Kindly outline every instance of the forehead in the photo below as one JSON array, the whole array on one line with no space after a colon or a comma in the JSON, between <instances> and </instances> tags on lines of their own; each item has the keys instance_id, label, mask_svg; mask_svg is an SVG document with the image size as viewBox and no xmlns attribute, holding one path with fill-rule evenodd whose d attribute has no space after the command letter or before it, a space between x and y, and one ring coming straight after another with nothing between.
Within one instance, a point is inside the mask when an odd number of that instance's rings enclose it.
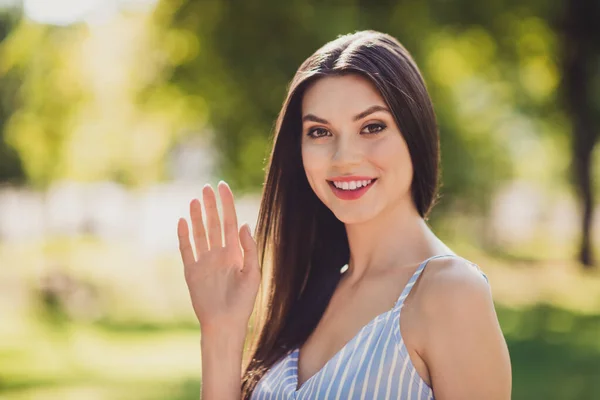
<instances>
[{"instance_id":1,"label":"forehead","mask_svg":"<svg viewBox=\"0 0 600 400\"><path fill-rule=\"evenodd\" d=\"M309 113L324 117L334 115L355 115L374 105L386 106L385 101L379 92L371 82L366 78L357 74L350 74L341 76L330 76L319 79L308 87L304 94L302 101L302 114L304 115Z\"/></svg>"}]
</instances>

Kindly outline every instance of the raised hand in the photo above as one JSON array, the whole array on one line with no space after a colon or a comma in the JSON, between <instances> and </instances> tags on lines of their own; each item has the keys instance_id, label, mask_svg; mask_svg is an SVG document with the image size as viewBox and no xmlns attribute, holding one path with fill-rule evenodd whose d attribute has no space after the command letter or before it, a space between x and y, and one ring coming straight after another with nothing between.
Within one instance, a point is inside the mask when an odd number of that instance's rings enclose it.
<instances>
[{"instance_id":1,"label":"raised hand","mask_svg":"<svg viewBox=\"0 0 600 400\"><path fill-rule=\"evenodd\" d=\"M233 329L245 336L248 323L254 305L260 282L260 271L256 243L253 238L248 225L244 224L239 231L233 195L228 185L222 181L217 185L222 206L223 222L222 227L218 212L215 193L210 185L204 185L202 192L206 216L206 228L203 221L200 202L197 198L190 202L190 212L196 257L193 252L186 219L180 218L178 225L179 248L184 266L185 278L189 291L194 311L199 321L202 332L217 332L223 329Z\"/></svg>"}]
</instances>

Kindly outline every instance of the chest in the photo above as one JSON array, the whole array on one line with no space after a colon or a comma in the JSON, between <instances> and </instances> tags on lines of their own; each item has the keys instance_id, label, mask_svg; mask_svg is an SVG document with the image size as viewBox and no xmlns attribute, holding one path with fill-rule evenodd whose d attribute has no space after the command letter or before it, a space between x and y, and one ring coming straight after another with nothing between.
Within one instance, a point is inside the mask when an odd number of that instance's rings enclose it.
<instances>
[{"instance_id":1,"label":"chest","mask_svg":"<svg viewBox=\"0 0 600 400\"><path fill-rule=\"evenodd\" d=\"M403 283L411 277L399 277L392 282L388 281L353 291L343 289L336 291L317 326L307 340L300 348L298 354L298 388L326 367L328 363L347 347L351 341L356 340L358 335L365 334L373 323L383 319L387 314L391 313L401 294L403 285L398 283L398 279Z\"/></svg>"}]
</instances>

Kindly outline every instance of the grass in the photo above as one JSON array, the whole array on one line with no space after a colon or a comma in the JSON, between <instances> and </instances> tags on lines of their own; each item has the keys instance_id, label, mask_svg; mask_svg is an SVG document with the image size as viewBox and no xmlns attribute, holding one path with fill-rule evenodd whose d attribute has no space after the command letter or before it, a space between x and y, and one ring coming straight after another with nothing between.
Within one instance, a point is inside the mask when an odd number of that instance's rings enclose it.
<instances>
[{"instance_id":1,"label":"grass","mask_svg":"<svg viewBox=\"0 0 600 400\"><path fill-rule=\"evenodd\" d=\"M176 399L198 399L200 391L200 366L199 335L197 327L185 325L127 324L105 322L97 324L85 324L69 323L58 328L37 322L31 322L28 333L16 338L5 337L0 346L0 399ZM546 399L567 400L600 398L600 323L600 315L584 315L547 305L539 305L531 308L515 309L497 306L497 311L509 345L513 371L513 399Z\"/></svg>"},{"instance_id":2,"label":"grass","mask_svg":"<svg viewBox=\"0 0 600 400\"><path fill-rule=\"evenodd\" d=\"M15 337L5 335L0 348L0 396L8 396L12 399L63 399L67 398L106 399L127 398L131 399L188 398L190 393L197 393L192 398L198 398L201 367L199 334L197 329L168 326L163 327L139 325L124 327L119 325L66 323L58 326L31 320L27 330Z\"/></svg>"},{"instance_id":3,"label":"grass","mask_svg":"<svg viewBox=\"0 0 600 400\"><path fill-rule=\"evenodd\" d=\"M0 302L0 399L199 399L201 367L199 328L194 320L176 255L150 260L133 254L125 248L105 245L87 238L83 240L18 247L0 246L0 265L18 265L20 268L0 268L0 282L3 295ZM583 273L576 264L569 262L493 257L469 248L455 250L480 265L490 279L499 319L510 349L513 372L513 399L530 399L567 400L600 398L600 291L600 274L596 272ZM42 284L49 271L66 271L68 285L44 289Z\"/></svg>"},{"instance_id":4,"label":"grass","mask_svg":"<svg viewBox=\"0 0 600 400\"><path fill-rule=\"evenodd\" d=\"M497 306L498 316L508 343L513 372L513 399L546 399L567 400L600 398L600 382L597 378L600 374L600 315L584 315L547 305L539 305L525 309L513 309Z\"/></svg>"}]
</instances>

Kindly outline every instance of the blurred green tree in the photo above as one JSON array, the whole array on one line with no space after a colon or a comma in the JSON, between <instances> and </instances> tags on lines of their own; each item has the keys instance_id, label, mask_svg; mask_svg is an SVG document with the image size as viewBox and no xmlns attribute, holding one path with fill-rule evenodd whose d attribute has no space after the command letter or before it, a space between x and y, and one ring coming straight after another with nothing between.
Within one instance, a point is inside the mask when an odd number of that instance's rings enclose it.
<instances>
[{"instance_id":1,"label":"blurred green tree","mask_svg":"<svg viewBox=\"0 0 600 400\"><path fill-rule=\"evenodd\" d=\"M561 64L563 73L562 90L564 94L562 103L569 116L573 138L572 147L572 159L574 182L580 198L582 213L579 259L584 266L590 267L594 264L591 233L594 202L593 198L592 155L600 133L600 23L600 3L596 1L572 0L566 2L565 10L557 24L562 39Z\"/></svg>"},{"instance_id":2,"label":"blurred green tree","mask_svg":"<svg viewBox=\"0 0 600 400\"><path fill-rule=\"evenodd\" d=\"M261 187L274 124L290 79L301 62L321 45L341 34L363 29L375 29L393 34L410 50L422 70L436 108L441 136L442 156L442 201L434 211L433 221L451 209L469 215L486 217L496 191L504 181L517 178L543 185L549 191L567 190L574 182L583 204L581 261L592 265L591 246L592 195L591 156L598 133L598 49L597 6L575 2L547 2L542 0L473 2L469 0L389 1L348 1L341 5L325 2L295 0L284 3L273 0L259 2L170 0L159 2L151 16L123 13L104 28L80 24L64 27L45 26L4 14L0 20L0 116L1 120L0 179L23 177L39 187L61 178L84 180L111 179L133 186L166 178L165 159L170 149L186 131L212 135L216 147L219 172L238 191L255 191ZM485 247L485 225L476 236Z\"/></svg>"},{"instance_id":3,"label":"blurred green tree","mask_svg":"<svg viewBox=\"0 0 600 400\"><path fill-rule=\"evenodd\" d=\"M572 183L580 200L581 222L580 247L578 257L584 267L594 266L591 231L593 218L594 195L592 155L600 133L600 43L600 3L596 1L578 0L558 2L549 2L540 0L473 3L468 0L460 0L455 2L440 2L436 8L442 25L468 25L479 24L485 27L493 37L499 38L501 61L504 67L517 64L517 69L507 68L508 73L513 75L518 95L514 97L517 107L541 123L540 135L549 135L558 143L570 144L570 165L559 173L550 175L553 182L557 183L561 178ZM547 82L553 82L550 86L542 82L545 77ZM549 171L553 170L552 165L547 165Z\"/></svg>"},{"instance_id":4,"label":"blurred green tree","mask_svg":"<svg viewBox=\"0 0 600 400\"><path fill-rule=\"evenodd\" d=\"M13 25L10 32L0 45L0 79L8 83L1 88L4 108L3 141L19 158L28 183L37 187L45 187L56 180L67 179L80 181L111 180L133 186L151 183L166 178L165 161L171 147L189 126L199 127L202 114L197 107L198 102L161 77L172 61L170 54L161 53L155 46L155 32L145 13L120 13L108 24L89 25L81 23L64 26L45 25L23 18ZM146 82L157 80L162 84L148 90ZM7 166L2 173L11 173Z\"/></svg>"},{"instance_id":5,"label":"blurred green tree","mask_svg":"<svg viewBox=\"0 0 600 400\"><path fill-rule=\"evenodd\" d=\"M13 112L19 85L19 79L12 74L0 74L0 182L23 182L25 179L25 173L22 165L20 156L14 148L8 145L6 141L4 128L7 120ZM18 10L14 9L0 10L0 47L5 39L14 28L20 18Z\"/></svg>"},{"instance_id":6,"label":"blurred green tree","mask_svg":"<svg viewBox=\"0 0 600 400\"><path fill-rule=\"evenodd\" d=\"M157 25L196 37L199 44L198 55L174 67L171 81L188 92L201 95L206 99L208 122L214 129L222 173L237 189L246 190L259 187L264 173L259 167L267 157L273 125L288 83L299 64L318 47L340 34L362 29L377 29L394 35L411 51L421 68L435 103L441 134L444 199L434 212L443 213L451 206L465 213L486 214L495 190L505 180L515 177L543 184L550 190L567 189L570 181L569 153L563 144L578 142L582 131L569 128L578 118L570 104L562 102L562 74L569 76L562 63L564 30L557 23L566 3L539 0L477 3L467 0L449 2L441 0L393 2L347 1L343 6L311 1L244 3L229 0L205 2L182 1L162 1L156 11ZM582 262L589 265L589 227L591 207L584 212ZM575 168L581 189L589 188L589 162L582 168ZM591 204L591 190L580 190L584 204ZM572 160L590 160L580 151L571 155ZM600 43L592 34L587 42ZM589 84L591 77L583 76L583 80ZM584 94L576 88L575 97ZM586 140L586 152L592 148Z\"/></svg>"},{"instance_id":7,"label":"blurred green tree","mask_svg":"<svg viewBox=\"0 0 600 400\"><path fill-rule=\"evenodd\" d=\"M470 64L474 73L482 73L485 66L494 61L493 40L483 32L467 32L464 36L482 36L489 51L479 58L477 46L481 44L441 32L427 2L375 3L346 2L344 6L334 6L312 1L245 3L230 1L195 2L184 1L162 1L156 11L157 24L167 23L167 29L194 35L199 43L199 54L174 68L172 81L185 90L205 97L208 110L208 123L214 128L221 172L238 190L254 190L262 184L265 172L260 168L268 155L273 124L285 95L287 84L302 61L319 47L340 34L362 29L375 29L387 32L399 38L413 54L421 66L436 103L441 130L444 177L444 192L451 200L458 193L469 210L483 211L487 208L494 188L501 180L511 176L510 165L502 142L489 135L490 125L479 124L466 133L455 109L456 94L451 93L452 79L466 77L448 76L440 64L443 54L436 54L438 42L443 40L449 51L464 52L451 61ZM452 204L445 200L440 207ZM456 70L461 65L451 65ZM467 59L475 54L475 60Z\"/></svg>"}]
</instances>

